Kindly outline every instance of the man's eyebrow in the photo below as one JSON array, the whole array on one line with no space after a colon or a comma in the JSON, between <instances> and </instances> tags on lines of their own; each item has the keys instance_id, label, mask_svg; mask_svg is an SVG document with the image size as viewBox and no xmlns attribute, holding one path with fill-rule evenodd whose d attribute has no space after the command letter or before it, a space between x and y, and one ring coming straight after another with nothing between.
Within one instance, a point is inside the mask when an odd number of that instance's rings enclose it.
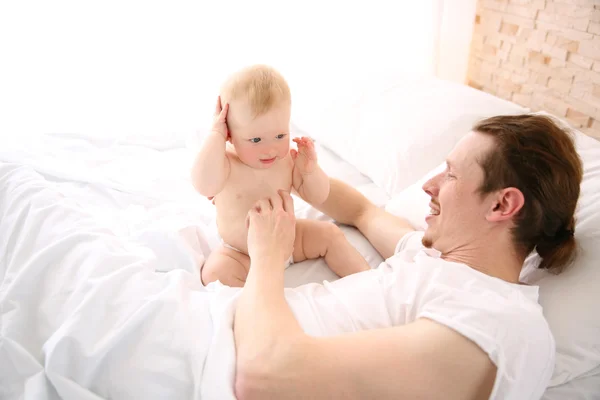
<instances>
[{"instance_id":1,"label":"man's eyebrow","mask_svg":"<svg viewBox=\"0 0 600 400\"><path fill-rule=\"evenodd\" d=\"M453 163L451 161L447 160L446 159L446 164L449 169L453 169L454 167Z\"/></svg>"}]
</instances>

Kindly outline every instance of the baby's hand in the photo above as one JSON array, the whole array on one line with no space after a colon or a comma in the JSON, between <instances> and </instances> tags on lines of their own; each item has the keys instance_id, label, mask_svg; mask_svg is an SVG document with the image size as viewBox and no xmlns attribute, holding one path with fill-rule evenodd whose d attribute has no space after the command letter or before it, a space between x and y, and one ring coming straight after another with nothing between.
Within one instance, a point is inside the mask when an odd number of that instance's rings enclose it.
<instances>
[{"instance_id":1,"label":"baby's hand","mask_svg":"<svg viewBox=\"0 0 600 400\"><path fill-rule=\"evenodd\" d=\"M219 95L213 117L213 123L211 131L219 134L223 136L227 140L231 137L227 126L227 115L229 107L229 104L225 104L224 108L221 105L221 99Z\"/></svg>"},{"instance_id":2,"label":"baby's hand","mask_svg":"<svg viewBox=\"0 0 600 400\"><path fill-rule=\"evenodd\" d=\"M305 137L295 138L292 140L297 144L298 150L292 149L289 151L294 161L294 167L303 175L313 173L317 167L317 156L313 141L309 138Z\"/></svg>"}]
</instances>

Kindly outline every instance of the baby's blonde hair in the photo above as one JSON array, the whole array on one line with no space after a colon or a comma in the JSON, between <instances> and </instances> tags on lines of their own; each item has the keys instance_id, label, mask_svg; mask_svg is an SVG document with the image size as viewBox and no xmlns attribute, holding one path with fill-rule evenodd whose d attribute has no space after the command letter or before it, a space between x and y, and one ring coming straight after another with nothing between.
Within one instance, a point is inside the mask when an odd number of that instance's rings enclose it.
<instances>
[{"instance_id":1,"label":"baby's blonde hair","mask_svg":"<svg viewBox=\"0 0 600 400\"><path fill-rule=\"evenodd\" d=\"M223 85L221 89L221 96L224 101L229 102L239 99L245 99L248 103L254 117L261 115L268 111L275 105L283 102L291 104L291 96L289 87L286 81L280 73L270 66L264 65L252 65L241 70L233 74Z\"/></svg>"}]
</instances>

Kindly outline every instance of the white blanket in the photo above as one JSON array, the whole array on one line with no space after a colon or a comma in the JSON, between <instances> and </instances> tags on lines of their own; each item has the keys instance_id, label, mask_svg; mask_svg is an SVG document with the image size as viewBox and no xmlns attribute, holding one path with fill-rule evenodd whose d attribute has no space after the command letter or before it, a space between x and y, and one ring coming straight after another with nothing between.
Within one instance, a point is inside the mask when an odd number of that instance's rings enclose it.
<instances>
[{"instance_id":1,"label":"white blanket","mask_svg":"<svg viewBox=\"0 0 600 400\"><path fill-rule=\"evenodd\" d=\"M200 262L218 242L214 225L214 206L193 192L187 178L191 156L185 149L166 149L110 143L95 143L77 138L59 138L45 137L34 143L11 145L0 153L0 399L190 398L199 399L232 399L235 362L232 322L236 290L221 287L203 288L199 281L195 262ZM335 278L322 260L296 264L286 271L286 287ZM336 159L322 157L321 162L327 171L356 184L375 201L382 204L387 198L363 177L336 169ZM381 259L356 231L345 226L344 230L373 266ZM295 208L299 217L326 218L299 200ZM178 238L180 234L187 236L197 257Z\"/></svg>"},{"instance_id":2,"label":"white blanket","mask_svg":"<svg viewBox=\"0 0 600 400\"><path fill-rule=\"evenodd\" d=\"M1 197L0 222L3 283L0 292L2 327L0 386L3 398L49 399L53 398L76 399L121 398L227 398L226 385L215 380L203 382L205 368L222 371L222 378L231 379L233 355L230 342L220 343L214 332L211 304L215 296L202 289L194 276L182 270L166 274L156 274L157 258L146 248L129 244L104 228L78 205L45 186L44 181L28 168L3 164L0 170ZM211 347L219 348L220 358L207 358Z\"/></svg>"}]
</instances>

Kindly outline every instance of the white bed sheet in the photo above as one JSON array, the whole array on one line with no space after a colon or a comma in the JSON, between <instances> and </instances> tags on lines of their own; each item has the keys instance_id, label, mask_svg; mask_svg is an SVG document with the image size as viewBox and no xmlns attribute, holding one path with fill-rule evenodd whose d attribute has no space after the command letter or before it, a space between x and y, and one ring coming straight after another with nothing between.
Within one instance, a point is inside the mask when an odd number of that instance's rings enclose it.
<instances>
[{"instance_id":1,"label":"white bed sheet","mask_svg":"<svg viewBox=\"0 0 600 400\"><path fill-rule=\"evenodd\" d=\"M16 141L3 144L0 161L30 165L45 177L47 182L66 196L82 205L117 235L137 239L153 249L160 256L169 256L178 260L174 268L188 267L187 260L179 250L176 232L180 232L191 242L195 244L194 248L201 258L220 243L216 229L214 206L207 200L195 192L189 180L189 172L194 153L182 143L170 143L166 141L110 141L82 136L56 134L39 136L36 140ZM338 178L356 187L376 204L383 206L389 200L389 196L355 168L327 149L317 145L320 166L331 176ZM286 271L285 285L291 287L306 283L337 279L336 275L327 268L323 260L310 260L290 266ZM341 226L344 232L372 266L377 265L382 259L356 230L346 226ZM296 217L324 220L331 220L299 198L295 197Z\"/></svg>"},{"instance_id":2,"label":"white bed sheet","mask_svg":"<svg viewBox=\"0 0 600 400\"><path fill-rule=\"evenodd\" d=\"M600 367L598 367L593 370L575 379L554 387L548 388L544 394L541 400L600 400Z\"/></svg>"},{"instance_id":3,"label":"white bed sheet","mask_svg":"<svg viewBox=\"0 0 600 400\"><path fill-rule=\"evenodd\" d=\"M218 242L213 205L194 192L188 178L192 155L186 148L95 142L74 137L60 137L48 135L26 143L3 143L0 149L0 243L0 398L7 399L185 398L233 399L234 353L232 326L232 297L221 287L213 288L224 295L207 294L201 286L192 254L177 234L184 233L202 259ZM383 205L387 199L384 193L363 176L323 149L319 149L321 163L328 172L355 185L376 203ZM286 270L286 287L336 278L321 259L296 264ZM343 226L343 231L374 267L382 260L367 241L352 228ZM326 218L298 199L296 206L297 217Z\"/></svg>"}]
</instances>

